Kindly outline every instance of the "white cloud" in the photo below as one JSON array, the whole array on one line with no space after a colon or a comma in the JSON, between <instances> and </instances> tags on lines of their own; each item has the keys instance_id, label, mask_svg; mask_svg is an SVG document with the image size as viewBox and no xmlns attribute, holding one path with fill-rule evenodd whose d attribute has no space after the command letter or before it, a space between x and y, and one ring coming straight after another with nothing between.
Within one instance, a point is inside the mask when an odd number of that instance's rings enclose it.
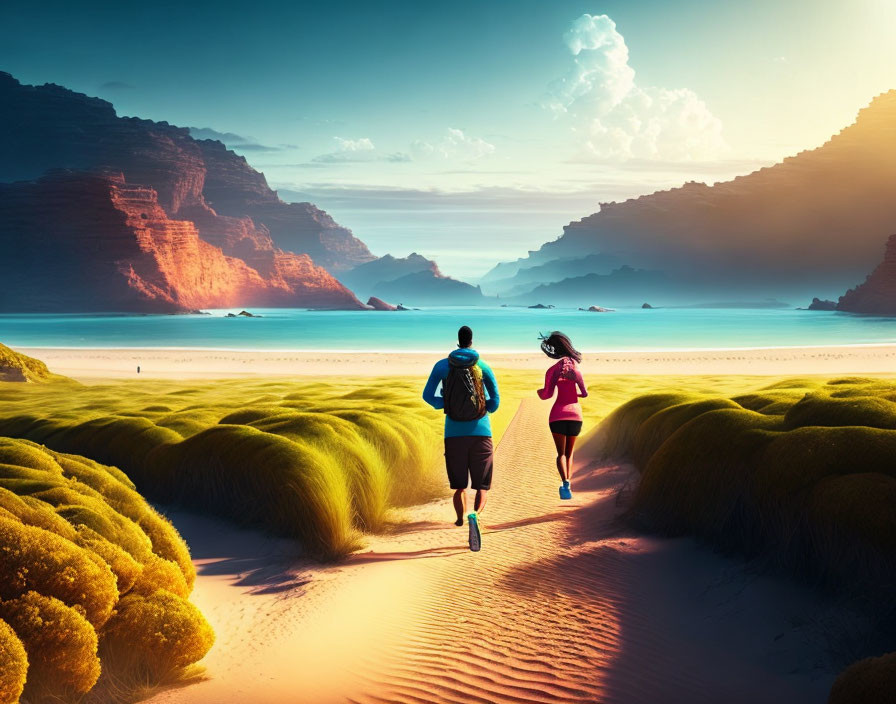
<instances>
[{"instance_id":1,"label":"white cloud","mask_svg":"<svg viewBox=\"0 0 896 704\"><path fill-rule=\"evenodd\" d=\"M714 160L727 149L722 133L722 125L696 93L686 88L672 89L637 85L634 70L629 64L629 51L624 39L612 19L605 15L594 16L585 14L573 22L563 38L573 57L573 64L566 76L551 85L544 105L558 116L571 121L574 130L584 135L584 146L588 153L601 158L683 160Z\"/></svg>"},{"instance_id":2,"label":"white cloud","mask_svg":"<svg viewBox=\"0 0 896 704\"><path fill-rule=\"evenodd\" d=\"M365 137L357 139L346 139L336 136L335 139L339 147L339 151L344 152L354 152L373 151L375 147L371 139Z\"/></svg>"},{"instance_id":3,"label":"white cloud","mask_svg":"<svg viewBox=\"0 0 896 704\"><path fill-rule=\"evenodd\" d=\"M474 161L493 153L495 149L494 145L478 137L474 137L467 134L462 130L455 128L448 128L444 136L432 142L417 140L412 143L411 150L416 158L421 159L437 156L447 159L465 161Z\"/></svg>"},{"instance_id":4,"label":"white cloud","mask_svg":"<svg viewBox=\"0 0 896 704\"><path fill-rule=\"evenodd\" d=\"M377 150L371 139L365 137L357 139L346 139L335 136L338 147L337 151L319 155L303 166L318 166L324 164L362 163L383 162L400 163L411 161L411 157L403 152L383 153Z\"/></svg>"}]
</instances>

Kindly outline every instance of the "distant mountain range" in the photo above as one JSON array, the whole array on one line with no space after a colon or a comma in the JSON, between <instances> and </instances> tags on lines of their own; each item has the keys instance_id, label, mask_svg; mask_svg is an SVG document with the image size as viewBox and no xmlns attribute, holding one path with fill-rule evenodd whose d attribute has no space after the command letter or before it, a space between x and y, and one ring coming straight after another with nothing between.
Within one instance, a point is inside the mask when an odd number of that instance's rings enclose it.
<instances>
[{"instance_id":1,"label":"distant mountain range","mask_svg":"<svg viewBox=\"0 0 896 704\"><path fill-rule=\"evenodd\" d=\"M341 275L343 282L355 291L361 299L371 295L378 284L391 281L410 274L416 274L422 272L430 272L434 278L442 276L436 263L415 252L403 258L397 258L389 254L369 262L363 263L347 271Z\"/></svg>"},{"instance_id":2,"label":"distant mountain range","mask_svg":"<svg viewBox=\"0 0 896 704\"><path fill-rule=\"evenodd\" d=\"M399 259L388 255L360 265L340 275L342 280L363 299L371 295L391 302L409 305L478 305L486 302L480 288L444 275L435 262L415 253Z\"/></svg>"},{"instance_id":3,"label":"distant mountain range","mask_svg":"<svg viewBox=\"0 0 896 704\"><path fill-rule=\"evenodd\" d=\"M809 291L831 295L861 279L877 262L882 244L896 227L896 90L880 95L858 114L857 120L819 148L784 159L782 163L713 186L695 183L618 203L601 203L599 212L565 226L563 235L520 260L499 264L481 280L487 291L535 302L555 303L543 297L577 288L578 284L560 282L590 274L606 275L620 264L665 275L666 283L638 297L661 304L726 299L804 298ZM579 304L615 305L622 302L611 287L599 301L584 287ZM534 282L559 286L536 291L524 292Z\"/></svg>"},{"instance_id":4,"label":"distant mountain range","mask_svg":"<svg viewBox=\"0 0 896 704\"><path fill-rule=\"evenodd\" d=\"M608 274L623 263L617 255L600 253L579 257L562 258L522 269L514 263L501 263L489 272L481 281L481 285L485 287L487 293L498 292L504 297L528 294L535 287L561 282L568 278L572 278L595 274L599 275Z\"/></svg>"},{"instance_id":5,"label":"distant mountain range","mask_svg":"<svg viewBox=\"0 0 896 704\"><path fill-rule=\"evenodd\" d=\"M563 279L557 282L539 285L526 294L510 297L502 297L502 301L526 305L532 301L559 306L586 307L612 301L613 305L641 305L645 302L659 299L668 286L668 277L662 272L638 270L628 266L623 266L607 274L592 273Z\"/></svg>"}]
</instances>

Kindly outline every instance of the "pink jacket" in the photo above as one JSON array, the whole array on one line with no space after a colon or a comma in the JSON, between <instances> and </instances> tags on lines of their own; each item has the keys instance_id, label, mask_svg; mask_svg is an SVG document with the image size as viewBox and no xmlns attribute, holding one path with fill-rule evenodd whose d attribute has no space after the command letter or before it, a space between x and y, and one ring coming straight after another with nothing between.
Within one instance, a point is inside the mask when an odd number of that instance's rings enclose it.
<instances>
[{"instance_id":1,"label":"pink jacket","mask_svg":"<svg viewBox=\"0 0 896 704\"><path fill-rule=\"evenodd\" d=\"M550 412L549 421L571 420L582 421L582 411L578 399L588 396L583 377L575 361L568 357L565 357L548 369L545 376L544 387L536 392L543 401L549 399L554 395L555 387L557 391L557 397Z\"/></svg>"}]
</instances>

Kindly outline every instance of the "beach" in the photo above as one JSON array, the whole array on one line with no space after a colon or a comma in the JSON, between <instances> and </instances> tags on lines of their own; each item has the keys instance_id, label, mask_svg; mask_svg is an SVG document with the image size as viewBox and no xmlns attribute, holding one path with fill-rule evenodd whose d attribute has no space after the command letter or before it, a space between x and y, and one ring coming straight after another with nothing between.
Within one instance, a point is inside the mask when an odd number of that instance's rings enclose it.
<instances>
[{"instance_id":1,"label":"beach","mask_svg":"<svg viewBox=\"0 0 896 704\"><path fill-rule=\"evenodd\" d=\"M51 371L81 380L144 378L177 379L203 379L252 377L312 376L316 377L397 375L424 378L441 355L436 352L330 352L153 348L38 348L16 347L18 351L46 362ZM709 374L765 375L861 374L884 374L896 372L896 344L872 345L635 351L588 352L584 354L583 369L587 374L614 375L678 375ZM540 352L525 353L489 352L488 347L481 347L480 354L496 369L519 370L544 370L547 365L547 358Z\"/></svg>"}]
</instances>

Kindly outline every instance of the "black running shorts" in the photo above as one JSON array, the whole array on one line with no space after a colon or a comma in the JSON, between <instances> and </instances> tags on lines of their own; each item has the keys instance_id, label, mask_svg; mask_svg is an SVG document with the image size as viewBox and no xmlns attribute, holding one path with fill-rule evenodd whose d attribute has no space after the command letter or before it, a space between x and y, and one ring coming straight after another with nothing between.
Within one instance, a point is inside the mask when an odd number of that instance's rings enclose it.
<instances>
[{"instance_id":1,"label":"black running shorts","mask_svg":"<svg viewBox=\"0 0 896 704\"><path fill-rule=\"evenodd\" d=\"M582 421L566 420L560 420L548 423L552 433L568 436L578 436L580 433L583 425Z\"/></svg>"},{"instance_id":2,"label":"black running shorts","mask_svg":"<svg viewBox=\"0 0 896 704\"><path fill-rule=\"evenodd\" d=\"M470 486L474 489L489 490L491 485L493 469L493 447L492 438L487 436L445 437L445 461L450 487L455 490L464 489Z\"/></svg>"}]
</instances>

